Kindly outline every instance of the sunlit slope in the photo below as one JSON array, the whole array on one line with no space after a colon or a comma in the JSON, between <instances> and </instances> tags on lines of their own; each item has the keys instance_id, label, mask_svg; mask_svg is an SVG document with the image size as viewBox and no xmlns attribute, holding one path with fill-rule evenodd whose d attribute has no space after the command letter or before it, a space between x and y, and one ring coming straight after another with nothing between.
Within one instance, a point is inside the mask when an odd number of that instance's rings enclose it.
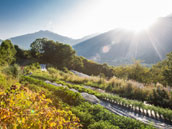
<instances>
[{"instance_id":1,"label":"sunlit slope","mask_svg":"<svg viewBox=\"0 0 172 129\"><path fill-rule=\"evenodd\" d=\"M121 29L117 29L107 32L75 45L74 48L76 50L78 55L83 56L89 59L92 59L101 63L107 62L108 63L112 65L115 65L132 63L132 59L143 60L145 64L150 64L155 63L165 58L166 54L172 51L172 39L171 35L172 31L172 18L170 17L165 17L167 18L162 18L157 21L152 27L147 30L140 32L136 32L128 31Z\"/></svg>"}]
</instances>

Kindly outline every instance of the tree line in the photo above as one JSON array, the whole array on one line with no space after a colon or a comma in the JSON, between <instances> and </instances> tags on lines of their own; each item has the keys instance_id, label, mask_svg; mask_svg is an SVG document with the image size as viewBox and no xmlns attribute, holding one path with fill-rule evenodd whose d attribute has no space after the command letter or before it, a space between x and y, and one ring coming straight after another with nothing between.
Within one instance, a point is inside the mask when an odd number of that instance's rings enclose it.
<instances>
[{"instance_id":1,"label":"tree line","mask_svg":"<svg viewBox=\"0 0 172 129\"><path fill-rule=\"evenodd\" d=\"M0 65L12 64L17 63L22 65L27 62L29 63L31 62L35 62L44 63L50 66L52 66L59 69L72 69L89 75L93 75L105 77L109 78L114 76L128 80L128 79L135 80L142 83L148 84L153 83L155 84L160 83L164 85L165 86L170 85L168 86L172 86L172 52L167 55L166 59L162 60L164 61L159 62L151 67L146 67L139 62L140 61L135 61L135 63L131 65L121 66L110 66L105 63L103 64L99 64L93 61L87 59L83 57L77 56L76 53L73 48L69 45L53 41L54 40L49 40L45 38L40 38L42 39L36 39L31 45L31 49L29 50L24 50L20 48L16 45L13 45L10 40L4 40L0 46Z\"/></svg>"}]
</instances>

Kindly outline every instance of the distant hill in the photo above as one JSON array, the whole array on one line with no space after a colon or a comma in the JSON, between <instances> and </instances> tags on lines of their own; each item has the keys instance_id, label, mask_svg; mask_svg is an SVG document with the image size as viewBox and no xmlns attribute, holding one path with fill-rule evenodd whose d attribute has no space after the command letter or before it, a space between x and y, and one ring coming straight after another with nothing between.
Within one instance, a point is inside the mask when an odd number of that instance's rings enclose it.
<instances>
[{"instance_id":1,"label":"distant hill","mask_svg":"<svg viewBox=\"0 0 172 129\"><path fill-rule=\"evenodd\" d=\"M79 42L83 42L81 41L87 40L87 39L92 37L92 35L88 36L90 37L86 37L79 39L74 39L60 35L46 30L47 31L42 31L41 29L41 31L29 34L27 34L15 37L10 38L10 39L12 42L13 43L17 45L23 49L28 49L30 48L30 44L35 40L39 38L48 38L48 39L64 43L71 45L71 46L77 44Z\"/></svg>"},{"instance_id":2,"label":"distant hill","mask_svg":"<svg viewBox=\"0 0 172 129\"><path fill-rule=\"evenodd\" d=\"M77 42L73 45L71 46L73 46L84 41L92 38L98 35L99 35L99 33L95 33L95 34L88 35L83 37L79 39L74 40Z\"/></svg>"},{"instance_id":3,"label":"distant hill","mask_svg":"<svg viewBox=\"0 0 172 129\"><path fill-rule=\"evenodd\" d=\"M1 38L0 40L0 44L2 42Z\"/></svg>"},{"instance_id":4,"label":"distant hill","mask_svg":"<svg viewBox=\"0 0 172 129\"><path fill-rule=\"evenodd\" d=\"M168 17L164 18L160 18L155 25L154 25L147 31L136 33L120 29L116 29L96 36L92 38L73 46L79 56L83 56L89 59L91 59L100 63L107 63L113 65L129 64L132 63L133 59L142 60L147 64L152 64L157 62L165 58L166 54L172 51L172 19L171 17Z\"/></svg>"}]
</instances>

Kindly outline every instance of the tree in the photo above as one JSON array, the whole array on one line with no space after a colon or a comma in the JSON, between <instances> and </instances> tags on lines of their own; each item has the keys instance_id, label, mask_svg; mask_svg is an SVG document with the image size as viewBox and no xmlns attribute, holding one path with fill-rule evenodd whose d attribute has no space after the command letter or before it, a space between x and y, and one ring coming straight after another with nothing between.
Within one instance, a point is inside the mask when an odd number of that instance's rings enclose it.
<instances>
[{"instance_id":1,"label":"tree","mask_svg":"<svg viewBox=\"0 0 172 129\"><path fill-rule=\"evenodd\" d=\"M48 63L58 67L61 68L65 67L69 67L72 63L74 59L75 53L71 46L57 42L52 41L54 40L49 40L44 38L42 39L38 39L34 41L31 45L31 49L32 55L39 59L40 59L40 61L44 63Z\"/></svg>"},{"instance_id":2,"label":"tree","mask_svg":"<svg viewBox=\"0 0 172 129\"><path fill-rule=\"evenodd\" d=\"M158 83L160 83L164 85L166 84L165 79L163 75L164 66L167 65L163 62L158 62L158 63L152 66L150 70L151 76L151 81L156 85Z\"/></svg>"},{"instance_id":3,"label":"tree","mask_svg":"<svg viewBox=\"0 0 172 129\"><path fill-rule=\"evenodd\" d=\"M14 62L16 59L15 57L16 51L13 45L10 40L6 40L4 41L3 41L0 47L0 64L2 65L6 64L10 64Z\"/></svg>"},{"instance_id":4,"label":"tree","mask_svg":"<svg viewBox=\"0 0 172 129\"><path fill-rule=\"evenodd\" d=\"M42 53L44 53L43 46L45 43L46 41L47 43L48 39L44 38L40 39L36 39L31 45L31 53L33 57L40 58Z\"/></svg>"},{"instance_id":5,"label":"tree","mask_svg":"<svg viewBox=\"0 0 172 129\"><path fill-rule=\"evenodd\" d=\"M167 59L165 61L166 65L164 71L163 70L163 74L165 78L165 79L169 86L172 86L172 52L167 55Z\"/></svg>"},{"instance_id":6,"label":"tree","mask_svg":"<svg viewBox=\"0 0 172 129\"><path fill-rule=\"evenodd\" d=\"M139 82L146 83L150 83L150 75L149 68L145 67L140 64L140 61L136 61L133 65L130 66L128 78L134 80L135 80Z\"/></svg>"}]
</instances>

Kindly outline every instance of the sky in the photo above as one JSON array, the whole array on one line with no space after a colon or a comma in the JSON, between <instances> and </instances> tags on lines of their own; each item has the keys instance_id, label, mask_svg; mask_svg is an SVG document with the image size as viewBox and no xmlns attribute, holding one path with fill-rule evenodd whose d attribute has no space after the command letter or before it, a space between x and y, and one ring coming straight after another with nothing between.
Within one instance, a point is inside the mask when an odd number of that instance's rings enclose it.
<instances>
[{"instance_id":1,"label":"sky","mask_svg":"<svg viewBox=\"0 0 172 129\"><path fill-rule=\"evenodd\" d=\"M78 38L95 33L100 33L117 28L130 29L134 31L139 31L148 27L155 23L157 18L167 16L172 14L172 10L171 6L172 4L172 0L0 0L0 39L5 39L16 36L39 31L40 30L47 30L66 36L73 38Z\"/></svg>"}]
</instances>

